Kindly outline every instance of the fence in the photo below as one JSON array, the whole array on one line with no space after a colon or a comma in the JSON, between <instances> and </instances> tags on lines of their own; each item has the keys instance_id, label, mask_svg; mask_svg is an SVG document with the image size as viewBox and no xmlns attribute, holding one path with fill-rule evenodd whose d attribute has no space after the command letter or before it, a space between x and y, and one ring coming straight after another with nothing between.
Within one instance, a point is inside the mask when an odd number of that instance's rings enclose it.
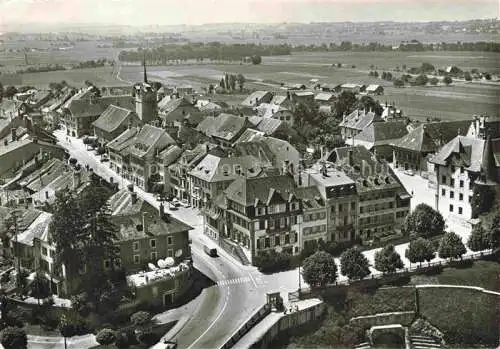
<instances>
[{"instance_id":1,"label":"fence","mask_svg":"<svg viewBox=\"0 0 500 349\"><path fill-rule=\"evenodd\" d=\"M462 266L470 262L496 255L500 252L500 248L494 251L473 253L454 260L446 260L434 262L425 262L420 265L412 266L402 269L390 274L379 273L373 274L359 280L342 280L326 286L326 289L329 289L339 287L354 286L356 285L369 287L370 286L377 286L380 284L389 283L410 275L418 273L425 273L434 270L439 271L441 267L450 266ZM291 292L289 294L289 299L296 299L297 295L301 299L311 298L316 296L316 292L308 288L304 288L299 291Z\"/></svg>"},{"instance_id":2,"label":"fence","mask_svg":"<svg viewBox=\"0 0 500 349\"><path fill-rule=\"evenodd\" d=\"M233 347L245 334L249 332L251 328L265 317L271 312L271 305L267 303L260 308L235 332L226 342L220 349L228 349Z\"/></svg>"}]
</instances>

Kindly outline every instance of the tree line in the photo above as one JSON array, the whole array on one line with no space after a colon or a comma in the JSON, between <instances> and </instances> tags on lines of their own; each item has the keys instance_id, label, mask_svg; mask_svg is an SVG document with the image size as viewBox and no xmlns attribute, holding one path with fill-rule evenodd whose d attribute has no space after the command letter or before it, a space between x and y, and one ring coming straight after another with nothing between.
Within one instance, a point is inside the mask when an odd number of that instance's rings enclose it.
<instances>
[{"instance_id":1,"label":"tree line","mask_svg":"<svg viewBox=\"0 0 500 349\"><path fill-rule=\"evenodd\" d=\"M193 59L200 61L208 60L213 61L218 60L237 61L241 61L248 57L284 55L290 55L292 47L288 44L274 45L240 44L224 44L217 42L209 43L193 43L182 45L169 44L149 49L140 48L136 51L121 51L119 55L119 60L125 62L139 62L144 59L149 63L155 64L160 63L165 64L171 61L183 61Z\"/></svg>"}]
</instances>

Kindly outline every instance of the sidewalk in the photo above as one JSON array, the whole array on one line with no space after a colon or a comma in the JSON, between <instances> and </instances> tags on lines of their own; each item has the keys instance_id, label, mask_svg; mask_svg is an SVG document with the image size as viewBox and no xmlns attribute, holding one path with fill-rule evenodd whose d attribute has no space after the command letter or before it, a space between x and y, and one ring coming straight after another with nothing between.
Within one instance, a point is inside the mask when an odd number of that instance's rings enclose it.
<instances>
[{"instance_id":1,"label":"sidewalk","mask_svg":"<svg viewBox=\"0 0 500 349\"><path fill-rule=\"evenodd\" d=\"M287 315L283 312L272 312L259 322L234 345L234 348L250 348L254 344L263 338L276 323L282 318L290 314L287 310ZM315 306L323 302L318 299L312 299L308 299L296 302L293 303L293 307L298 307L298 312ZM296 312L296 310L292 310L292 314Z\"/></svg>"}]
</instances>

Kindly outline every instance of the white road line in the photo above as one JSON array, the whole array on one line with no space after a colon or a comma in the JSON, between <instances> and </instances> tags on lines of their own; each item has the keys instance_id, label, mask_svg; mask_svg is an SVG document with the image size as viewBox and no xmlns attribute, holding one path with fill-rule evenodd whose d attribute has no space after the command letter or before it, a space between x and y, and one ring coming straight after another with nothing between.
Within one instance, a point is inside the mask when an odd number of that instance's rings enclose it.
<instances>
[{"instance_id":1,"label":"white road line","mask_svg":"<svg viewBox=\"0 0 500 349\"><path fill-rule=\"evenodd\" d=\"M255 280L252 276L250 272L249 274L248 274L255 287L257 288L258 286Z\"/></svg>"},{"instance_id":2,"label":"white road line","mask_svg":"<svg viewBox=\"0 0 500 349\"><path fill-rule=\"evenodd\" d=\"M224 301L223 307L215 319L207 329L194 341L191 344L187 349L189 349L193 348L196 343L204 336L208 333L217 322L223 314L224 313L227 306L230 294L230 289L231 288L227 287L227 293L226 297ZM217 272L221 275L223 276L223 273L213 264L209 261L206 261L211 265L212 265ZM199 251L200 255L202 252L200 249ZM193 248L196 249L198 248Z\"/></svg>"}]
</instances>

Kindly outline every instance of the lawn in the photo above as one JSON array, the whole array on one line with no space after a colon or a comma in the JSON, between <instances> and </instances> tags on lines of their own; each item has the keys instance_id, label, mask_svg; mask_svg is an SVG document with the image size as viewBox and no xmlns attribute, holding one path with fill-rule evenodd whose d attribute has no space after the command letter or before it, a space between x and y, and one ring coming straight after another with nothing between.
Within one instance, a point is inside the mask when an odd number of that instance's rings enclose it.
<instances>
[{"instance_id":1,"label":"lawn","mask_svg":"<svg viewBox=\"0 0 500 349\"><path fill-rule=\"evenodd\" d=\"M366 315L371 315L379 313L411 311L415 309L415 291L413 287L392 287L390 288L381 288L377 289L372 292L363 292L349 291L347 296L348 312L350 317L354 317Z\"/></svg>"},{"instance_id":2,"label":"lawn","mask_svg":"<svg viewBox=\"0 0 500 349\"><path fill-rule=\"evenodd\" d=\"M419 294L420 312L430 323L440 329L445 335L445 341L450 344L457 343L464 345L475 345L481 344L497 346L499 335L498 321L500 314L500 297L471 290L453 289L420 289Z\"/></svg>"},{"instance_id":3,"label":"lawn","mask_svg":"<svg viewBox=\"0 0 500 349\"><path fill-rule=\"evenodd\" d=\"M445 268L442 273L435 276L427 276L421 275L412 277L412 284L437 284L464 285L482 287L489 290L500 291L500 265L498 262L488 261L476 261L472 266L463 268Z\"/></svg>"}]
</instances>

